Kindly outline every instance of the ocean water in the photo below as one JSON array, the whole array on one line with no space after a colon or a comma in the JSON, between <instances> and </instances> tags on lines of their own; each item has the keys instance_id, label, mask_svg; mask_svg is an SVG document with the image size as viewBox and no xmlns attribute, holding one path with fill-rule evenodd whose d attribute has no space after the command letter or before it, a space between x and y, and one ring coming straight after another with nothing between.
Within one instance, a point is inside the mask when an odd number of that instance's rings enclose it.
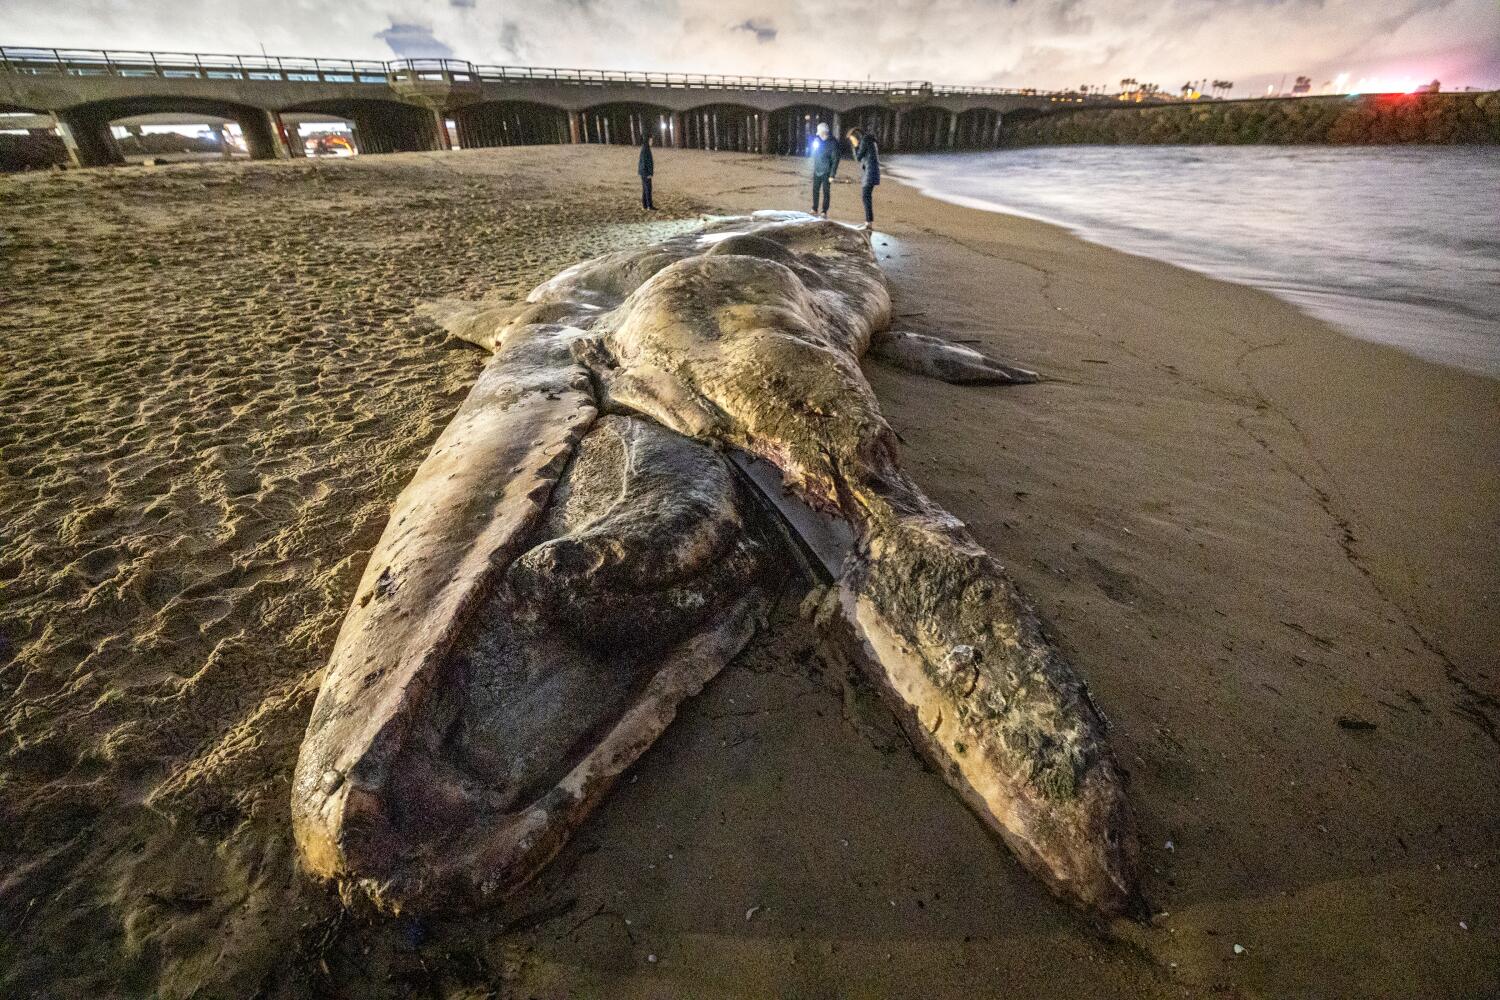
<instances>
[{"instance_id":1,"label":"ocean water","mask_svg":"<svg viewBox=\"0 0 1500 1000\"><path fill-rule=\"evenodd\" d=\"M973 207L1028 216L1063 225L1092 241L1265 289L1358 337L1388 344L1428 359L1500 379L1500 147L1235 147L1089 146L892 157L893 172L933 196Z\"/></svg>"}]
</instances>

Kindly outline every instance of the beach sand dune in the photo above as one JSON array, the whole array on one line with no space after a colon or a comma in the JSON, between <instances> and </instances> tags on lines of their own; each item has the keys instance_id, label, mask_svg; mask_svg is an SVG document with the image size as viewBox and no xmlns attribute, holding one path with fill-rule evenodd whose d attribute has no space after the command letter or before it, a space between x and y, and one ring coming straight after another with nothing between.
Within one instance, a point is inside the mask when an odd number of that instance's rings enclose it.
<instances>
[{"instance_id":1,"label":"beach sand dune","mask_svg":"<svg viewBox=\"0 0 1500 1000\"><path fill-rule=\"evenodd\" d=\"M666 150L658 153L659 218L634 209L633 149L536 148L362 158L334 163L197 165L0 178L0 992L13 995L607 997L1484 995L1500 975L1500 799L1494 665L1500 585L1500 386L1346 338L1264 294L1085 244L1045 225L948 206L887 183L876 246L891 277L899 328L962 339L1049 377L1035 387L949 387L870 361L866 367L915 477L1008 565L1108 708L1144 835L1153 923L1095 926L1046 895L914 755L872 692L820 648L788 592L767 635L696 699L536 884L494 911L432 922L349 913L294 870L288 782L333 637L391 504L473 383L484 357L418 316L424 300L516 295L575 261L684 230L697 212L803 207L796 161Z\"/></svg>"}]
</instances>

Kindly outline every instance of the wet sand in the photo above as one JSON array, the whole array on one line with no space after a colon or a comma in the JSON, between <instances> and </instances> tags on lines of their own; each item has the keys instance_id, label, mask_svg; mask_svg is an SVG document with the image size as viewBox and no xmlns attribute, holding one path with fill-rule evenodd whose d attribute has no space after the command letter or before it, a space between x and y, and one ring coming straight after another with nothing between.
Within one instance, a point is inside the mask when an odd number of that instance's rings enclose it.
<instances>
[{"instance_id":1,"label":"wet sand","mask_svg":"<svg viewBox=\"0 0 1500 1000\"><path fill-rule=\"evenodd\" d=\"M788 592L768 634L694 701L539 881L506 905L474 916L427 920L351 916L294 871L288 826L288 781L324 658L390 504L472 383L483 358L417 316L417 304L438 297L516 296L575 260L675 231L698 212L804 207L800 163L727 154L658 151L658 217L635 210L634 150L541 147L281 164L216 164L0 178L0 993L21 995L582 997L1479 996L1500 982L1500 719L1495 662L1500 643L1500 386L1345 337L1267 295L1084 243L1044 224L941 204L891 182L879 189L881 251L903 327L967 340L1049 376L1036 387L952 388L871 363L867 368L916 478L1003 560L1042 610L1108 713L1143 831L1154 922L1095 924L1049 898L911 752L878 699L836 665L822 662ZM858 190L836 186L836 218L855 219Z\"/></svg>"}]
</instances>

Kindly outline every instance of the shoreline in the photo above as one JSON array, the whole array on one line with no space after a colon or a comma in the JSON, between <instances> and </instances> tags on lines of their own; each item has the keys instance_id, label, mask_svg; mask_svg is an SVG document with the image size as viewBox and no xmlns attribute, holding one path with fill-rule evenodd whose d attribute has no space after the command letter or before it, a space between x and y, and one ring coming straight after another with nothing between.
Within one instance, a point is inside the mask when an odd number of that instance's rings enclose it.
<instances>
[{"instance_id":1,"label":"shoreline","mask_svg":"<svg viewBox=\"0 0 1500 1000\"><path fill-rule=\"evenodd\" d=\"M1500 381L1500 355L1478 331L1492 322L1468 303L1421 295L1387 298L1358 293L1326 282L1298 281L1294 271L1280 271L1251 257L1230 255L1238 264L1227 259L1207 260L1191 252L1192 241L1173 242L1171 234L1159 227L1133 228L1099 218L1080 218L1076 221L1024 208L993 197L941 191L942 174L918 167L918 176L902 175L898 168L892 176L928 197L973 210L1011 215L1062 228L1077 238L1129 255L1146 257L1218 280L1264 291L1353 338L1396 348L1416 358ZM918 154L925 162L963 156L987 157L995 151ZM1228 147L1245 152L1284 153L1286 147ZM1199 151L1203 146L1142 146L1149 150ZM1062 150L1066 147L1024 147L1009 152L1024 153L1040 149ZM1333 147L1356 153L1369 152L1369 147ZM1330 147L1293 147L1315 153ZM1122 147L1098 146L1087 149L1112 151ZM1348 261L1349 269L1358 271L1358 261ZM1475 275L1475 285L1483 284L1483 277ZM1216 206L1199 205L1205 212Z\"/></svg>"},{"instance_id":2,"label":"shoreline","mask_svg":"<svg viewBox=\"0 0 1500 1000\"><path fill-rule=\"evenodd\" d=\"M913 477L996 555L1039 608L1106 713L1141 824L1151 923L1094 925L1045 894L906 746L874 694L817 657L810 628L785 600L767 634L693 700L536 883L493 912L422 921L349 919L290 869L286 787L323 662L390 504L472 383L482 358L443 339L414 309L432 297L517 296L576 260L673 230L697 212L802 207L809 188L797 159L658 150L658 219L635 210L634 149L543 147L358 158L331 163L226 164L5 179L18 305L0 324L0 344L19 361L0 386L25 402L4 438L0 506L17 542L0 560L0 707L16 722L4 774L15 791L0 820L17 830L0 887L0 927L25 929L0 951L6 989L67 992L131 981L144 993L313 995L332 986L375 996L503 983L535 997L979 996L1001 988L1032 996L1475 995L1500 963L1500 905L1486 889L1500 860L1500 794L1493 777L1500 548L1500 385L1350 337L1266 293L1090 243L1047 223L954 206L890 182L877 191L877 246L902 328L961 340L1045 375L1034 387L954 388L868 361L865 367ZM858 189L837 184L833 218L856 221ZM211 205L218 232L184 228Z\"/></svg>"}]
</instances>

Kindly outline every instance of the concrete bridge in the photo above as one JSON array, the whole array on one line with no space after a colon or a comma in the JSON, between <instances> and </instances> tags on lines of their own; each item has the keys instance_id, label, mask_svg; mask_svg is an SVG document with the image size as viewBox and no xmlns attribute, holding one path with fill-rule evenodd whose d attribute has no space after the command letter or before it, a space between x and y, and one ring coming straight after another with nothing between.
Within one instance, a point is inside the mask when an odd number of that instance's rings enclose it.
<instances>
[{"instance_id":1,"label":"concrete bridge","mask_svg":"<svg viewBox=\"0 0 1500 1000\"><path fill-rule=\"evenodd\" d=\"M294 122L314 117L351 122L358 151L367 153L488 146L596 142L637 145L646 133L656 134L660 145L800 155L818 121L828 121L837 134L854 125L874 134L887 151L995 147L1006 123L1070 105L1111 103L1112 99L1071 93L940 86L921 81L883 82L481 66L458 60L357 61L274 57L0 47L0 113L51 115L75 165L92 166L123 162L110 124L146 115L193 115L237 122L251 156L259 159L302 155Z\"/></svg>"}]
</instances>

